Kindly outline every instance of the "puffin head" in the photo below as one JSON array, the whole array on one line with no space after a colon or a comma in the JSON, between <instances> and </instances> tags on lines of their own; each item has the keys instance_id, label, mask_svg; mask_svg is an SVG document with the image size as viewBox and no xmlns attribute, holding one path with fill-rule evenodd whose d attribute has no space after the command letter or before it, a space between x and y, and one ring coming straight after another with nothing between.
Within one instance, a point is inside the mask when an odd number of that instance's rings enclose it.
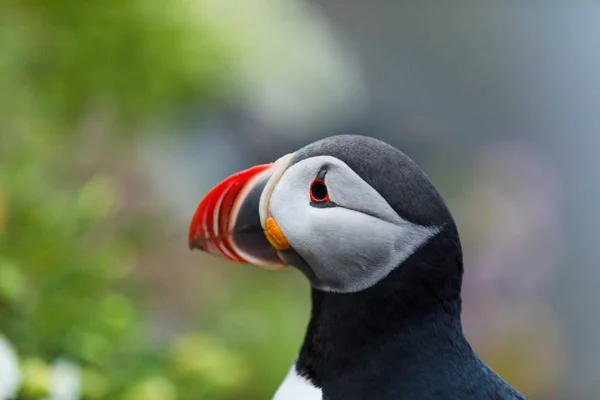
<instances>
[{"instance_id":1,"label":"puffin head","mask_svg":"<svg viewBox=\"0 0 600 400\"><path fill-rule=\"evenodd\" d=\"M458 239L453 219L444 202L425 174L411 159L394 147L374 138L350 135L338 135L315 142L270 164L260 165L235 174L221 182L202 199L192 219L189 234L189 248L195 248L232 261L270 269L279 269L294 265L306 275L314 289L327 292L348 293L360 292L377 284L398 268L441 231L450 232L452 239L443 241L447 246L457 246ZM444 248L437 246L437 252L445 252Z\"/></svg>"}]
</instances>

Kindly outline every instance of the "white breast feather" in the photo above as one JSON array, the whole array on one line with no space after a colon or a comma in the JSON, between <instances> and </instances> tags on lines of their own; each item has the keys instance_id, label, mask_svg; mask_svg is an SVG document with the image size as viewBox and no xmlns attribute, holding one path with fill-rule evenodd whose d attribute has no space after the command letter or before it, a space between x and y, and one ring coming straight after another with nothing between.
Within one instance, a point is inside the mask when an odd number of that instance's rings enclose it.
<instances>
[{"instance_id":1,"label":"white breast feather","mask_svg":"<svg viewBox=\"0 0 600 400\"><path fill-rule=\"evenodd\" d=\"M272 400L322 400L322 391L314 386L305 378L297 374L295 366L294 364L290 369L284 380L275 394Z\"/></svg>"}]
</instances>

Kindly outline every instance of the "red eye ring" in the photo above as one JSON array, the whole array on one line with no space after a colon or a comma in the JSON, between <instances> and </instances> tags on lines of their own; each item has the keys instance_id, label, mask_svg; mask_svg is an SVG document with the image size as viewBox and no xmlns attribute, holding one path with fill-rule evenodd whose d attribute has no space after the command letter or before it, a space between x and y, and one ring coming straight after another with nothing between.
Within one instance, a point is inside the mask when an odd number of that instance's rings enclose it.
<instances>
[{"instance_id":1,"label":"red eye ring","mask_svg":"<svg viewBox=\"0 0 600 400\"><path fill-rule=\"evenodd\" d=\"M310 198L312 202L316 203L320 203L331 202L327 187L324 178L320 179L316 178L312 183L310 189Z\"/></svg>"}]
</instances>

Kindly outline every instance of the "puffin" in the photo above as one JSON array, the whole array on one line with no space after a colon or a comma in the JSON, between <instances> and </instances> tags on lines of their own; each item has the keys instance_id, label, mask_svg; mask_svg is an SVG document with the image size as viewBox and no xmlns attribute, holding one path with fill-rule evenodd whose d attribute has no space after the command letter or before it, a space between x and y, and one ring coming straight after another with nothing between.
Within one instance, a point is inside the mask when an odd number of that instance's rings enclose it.
<instances>
[{"instance_id":1,"label":"puffin","mask_svg":"<svg viewBox=\"0 0 600 400\"><path fill-rule=\"evenodd\" d=\"M446 204L422 169L405 154L388 143L368 136L336 135L312 143L269 164L258 165L230 176L214 187L200 202L192 218L189 231L189 246L233 262L274 270L296 267L310 282L312 307L304 339L296 358L280 386L274 392L273 400L519 400L527 398L501 378L478 356L465 337L461 322L461 290L463 267L461 244L456 224Z\"/></svg>"}]
</instances>

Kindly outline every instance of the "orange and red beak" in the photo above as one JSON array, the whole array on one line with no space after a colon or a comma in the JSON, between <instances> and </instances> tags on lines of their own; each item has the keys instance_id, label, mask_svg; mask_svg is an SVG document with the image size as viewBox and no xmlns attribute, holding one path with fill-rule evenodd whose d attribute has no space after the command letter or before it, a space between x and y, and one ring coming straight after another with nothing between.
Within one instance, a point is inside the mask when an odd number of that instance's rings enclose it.
<instances>
[{"instance_id":1,"label":"orange and red beak","mask_svg":"<svg viewBox=\"0 0 600 400\"><path fill-rule=\"evenodd\" d=\"M278 253L289 245L268 211L268 201L275 185L285 170L290 157L286 156L274 163L256 166L232 175L214 187L200 202L191 222L189 234L189 245L191 249L199 249L213 255L239 263L248 264L270 269L279 269L287 266Z\"/></svg>"}]
</instances>

